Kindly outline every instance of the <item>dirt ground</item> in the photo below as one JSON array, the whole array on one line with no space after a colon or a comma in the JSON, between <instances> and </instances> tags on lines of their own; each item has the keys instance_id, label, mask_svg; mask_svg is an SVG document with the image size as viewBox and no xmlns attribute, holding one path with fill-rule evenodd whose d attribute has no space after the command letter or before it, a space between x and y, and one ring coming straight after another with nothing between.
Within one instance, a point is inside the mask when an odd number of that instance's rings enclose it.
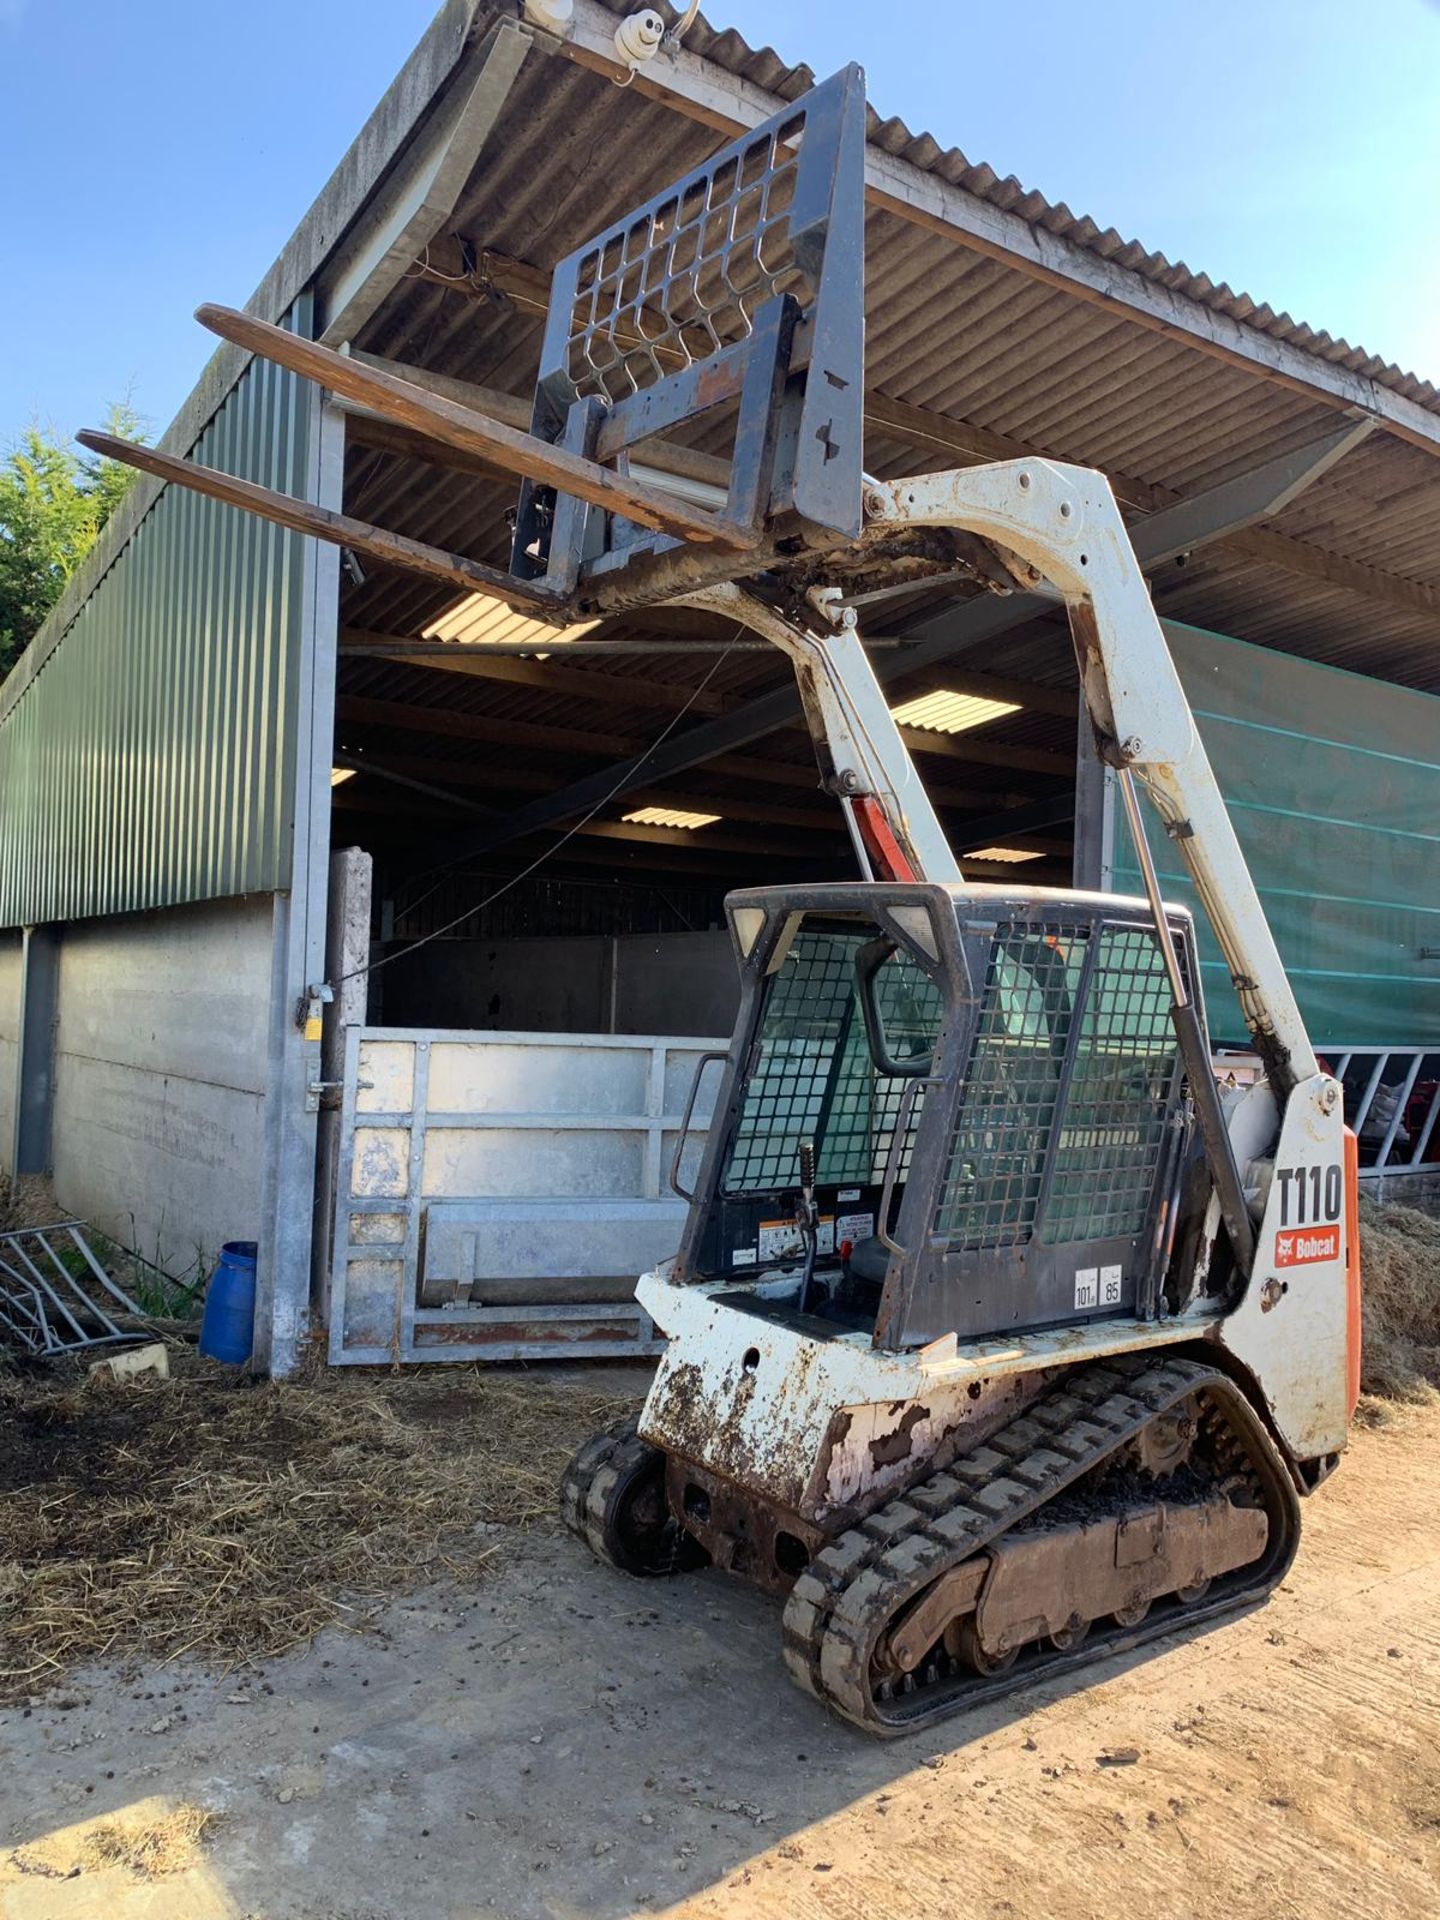
<instances>
[{"instance_id":1,"label":"dirt ground","mask_svg":"<svg viewBox=\"0 0 1440 1920\"><path fill-rule=\"evenodd\" d=\"M308 1651L220 1677L161 1667L128 1684L98 1673L32 1707L0 1712L0 1920L610 1920L660 1912L679 1920L970 1920L970 1916L1158 1916L1162 1920L1305 1920L1331 1910L1430 1919L1440 1872L1440 1414L1416 1410L1357 1438L1340 1474L1307 1505L1307 1534L1294 1574L1268 1606L1207 1633L1106 1664L1096 1684L1043 1689L930 1735L882 1747L830 1720L784 1680L774 1606L715 1573L640 1585L600 1569L568 1538L542 1533L517 1542L501 1575L470 1593L433 1590L387 1608L380 1637L327 1633Z\"/></svg>"}]
</instances>

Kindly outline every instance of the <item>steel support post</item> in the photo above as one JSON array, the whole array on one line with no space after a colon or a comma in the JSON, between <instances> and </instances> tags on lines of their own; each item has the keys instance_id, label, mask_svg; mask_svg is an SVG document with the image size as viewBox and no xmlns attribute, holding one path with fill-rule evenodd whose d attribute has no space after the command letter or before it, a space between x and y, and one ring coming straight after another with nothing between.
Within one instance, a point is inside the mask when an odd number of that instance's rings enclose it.
<instances>
[{"instance_id":1,"label":"steel support post","mask_svg":"<svg viewBox=\"0 0 1440 1920\"><path fill-rule=\"evenodd\" d=\"M329 1325L335 1208L341 1141L341 1115L347 1032L366 1024L372 900L373 859L363 848L351 847L334 852L330 860L325 973L335 998L324 1008L317 1151L316 1220L312 1251L311 1322L318 1332Z\"/></svg>"},{"instance_id":2,"label":"steel support post","mask_svg":"<svg viewBox=\"0 0 1440 1920\"><path fill-rule=\"evenodd\" d=\"M304 544L304 613L299 648L290 892L275 895L269 1056L264 1131L264 1162L253 1367L279 1378L295 1371L309 1327L313 1243L319 1228L317 1187L317 1129L322 1071L320 1004L311 995L325 980L330 812L330 781L337 656L340 554L336 548L308 540ZM322 506L339 508L343 485L344 418L336 409L315 404L305 498Z\"/></svg>"}]
</instances>

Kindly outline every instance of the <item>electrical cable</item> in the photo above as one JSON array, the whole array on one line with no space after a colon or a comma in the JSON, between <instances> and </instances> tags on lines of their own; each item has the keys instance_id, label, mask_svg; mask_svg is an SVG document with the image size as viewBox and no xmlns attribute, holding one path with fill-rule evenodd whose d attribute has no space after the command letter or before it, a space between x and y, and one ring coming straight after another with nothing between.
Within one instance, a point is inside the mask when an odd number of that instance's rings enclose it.
<instances>
[{"instance_id":1,"label":"electrical cable","mask_svg":"<svg viewBox=\"0 0 1440 1920\"><path fill-rule=\"evenodd\" d=\"M685 34L694 23L698 15L700 0L690 0L682 19L670 30L667 39L677 46Z\"/></svg>"},{"instance_id":2,"label":"electrical cable","mask_svg":"<svg viewBox=\"0 0 1440 1920\"><path fill-rule=\"evenodd\" d=\"M459 275L447 274L432 266L430 260L430 248L427 243L422 252L402 274L405 279L428 277L448 284L478 286L477 276L473 269Z\"/></svg>"},{"instance_id":3,"label":"electrical cable","mask_svg":"<svg viewBox=\"0 0 1440 1920\"><path fill-rule=\"evenodd\" d=\"M466 920L482 912L549 861L631 782L632 775L654 754L698 700L729 655L745 626L740 622L724 651L719 654L687 699L645 751L638 763L632 763L614 787L525 868L448 922L390 954L349 971L326 983L333 991L354 978L366 976L438 939ZM411 912L436 892L444 877L458 862L437 870L443 878L406 908Z\"/></svg>"}]
</instances>

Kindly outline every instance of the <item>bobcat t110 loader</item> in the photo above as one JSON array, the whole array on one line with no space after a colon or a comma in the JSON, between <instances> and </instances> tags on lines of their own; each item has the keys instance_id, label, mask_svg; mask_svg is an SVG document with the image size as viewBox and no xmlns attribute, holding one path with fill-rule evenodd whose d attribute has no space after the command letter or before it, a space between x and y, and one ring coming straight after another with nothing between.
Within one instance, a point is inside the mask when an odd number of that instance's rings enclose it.
<instances>
[{"instance_id":1,"label":"bobcat t110 loader","mask_svg":"<svg viewBox=\"0 0 1440 1920\"><path fill-rule=\"evenodd\" d=\"M1107 482L1093 472L1032 461L867 488L867 513L976 533L1058 586L1069 608L1086 702L1123 793L1147 898L964 882L849 623L786 624L735 588L696 596L776 638L793 655L827 780L854 821L864 883L754 889L726 902L743 998L721 1077L679 1254L640 1280L636 1295L669 1339L641 1416L581 1448L563 1481L563 1515L603 1560L632 1574L670 1573L709 1560L784 1596L784 1659L798 1684L867 1730L892 1735L1264 1596L1285 1574L1298 1544L1299 1500L1335 1466L1359 1389L1356 1158L1335 1080L1318 1068ZM1140 779L1181 851L1224 951L1266 1078L1223 1103L1207 1054L1190 913L1161 901L1133 783Z\"/></svg>"},{"instance_id":2,"label":"bobcat t110 loader","mask_svg":"<svg viewBox=\"0 0 1440 1920\"><path fill-rule=\"evenodd\" d=\"M565 1516L603 1559L631 1574L667 1574L708 1560L784 1596L784 1657L797 1683L865 1729L892 1735L1265 1595L1297 1550L1300 1499L1337 1463L1359 1386L1356 1166L1336 1081L1319 1068L1168 653L1122 517L1103 476L1037 459L880 482L863 469L864 80L851 67L728 146L556 265L528 435L367 361L226 308L200 310L210 328L433 442L523 478L508 571L149 448L82 433L91 448L308 534L561 624L683 599L764 634L792 658L823 784L845 812L863 880L739 892L727 904L743 999L697 1172L681 1136L674 1178L694 1174L680 1252L636 1289L668 1343L640 1420L584 1446L563 1481ZM957 578L974 588L1063 599L1099 755L1114 772L1144 876L1145 898L967 883L911 765L846 603ZM1144 836L1137 782L1183 857L1228 967L1265 1078L1223 1099L1210 1065L1190 914L1162 900ZM665 447L696 433L729 444L729 484L719 504L665 471Z\"/></svg>"},{"instance_id":3,"label":"bobcat t110 loader","mask_svg":"<svg viewBox=\"0 0 1440 1920\"><path fill-rule=\"evenodd\" d=\"M798 1685L865 1729L893 1735L1261 1597L1282 1578L1298 1546L1299 1500L1335 1466L1359 1389L1356 1161L1338 1084L1318 1066L1108 483L1095 472L1028 460L863 487L862 548L900 530L949 529L960 553L1021 585L1049 582L1065 602L1098 751L1116 773L1147 891L1144 899L966 883L907 754L839 590L821 585L714 586L689 597L770 636L792 658L824 785L845 808L864 882L737 892L726 903L743 998L719 1082L693 1189L681 1187L689 1112L671 1175L691 1204L679 1254L636 1288L667 1344L640 1418L582 1447L563 1480L563 1515L602 1559L631 1574L667 1574L708 1560L784 1597L784 1660ZM1190 913L1162 901L1135 792L1139 781L1184 859L1225 958L1266 1077L1224 1102L1210 1066Z\"/></svg>"}]
</instances>

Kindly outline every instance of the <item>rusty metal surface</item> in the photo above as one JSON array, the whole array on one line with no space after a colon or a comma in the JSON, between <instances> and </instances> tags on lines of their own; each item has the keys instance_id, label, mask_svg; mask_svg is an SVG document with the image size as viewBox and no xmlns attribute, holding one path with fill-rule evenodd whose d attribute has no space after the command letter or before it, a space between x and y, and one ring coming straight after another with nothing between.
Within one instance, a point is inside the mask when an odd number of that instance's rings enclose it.
<instances>
[{"instance_id":1,"label":"rusty metal surface","mask_svg":"<svg viewBox=\"0 0 1440 1920\"><path fill-rule=\"evenodd\" d=\"M1206 1583L1252 1563L1265 1549L1270 1524L1262 1508L1233 1505L1223 1493L1194 1504L1156 1502L1123 1515L1005 1538L991 1552L991 1571L977 1602L976 1623L981 1645L989 1654L1001 1656L1035 1639L1081 1630L1099 1618L1123 1612L1139 1620L1140 1610L1167 1593L1197 1593Z\"/></svg>"},{"instance_id":2,"label":"rusty metal surface","mask_svg":"<svg viewBox=\"0 0 1440 1920\"><path fill-rule=\"evenodd\" d=\"M738 1310L715 1296L735 1297L734 1283L676 1286L662 1269L638 1282L637 1298L668 1339L642 1417L641 1432L655 1444L822 1528L908 1484L1003 1409L1007 1417L1060 1366L1204 1336L1215 1322L1203 1311L1165 1323L1121 1321L960 1346L928 1361L923 1354L892 1354L874 1349L866 1332L828 1338Z\"/></svg>"},{"instance_id":3,"label":"rusty metal surface","mask_svg":"<svg viewBox=\"0 0 1440 1920\"><path fill-rule=\"evenodd\" d=\"M973 1611L994 1562L987 1553L947 1572L901 1619L890 1632L881 1658L901 1673L912 1673L927 1652L957 1620Z\"/></svg>"},{"instance_id":4,"label":"rusty metal surface","mask_svg":"<svg viewBox=\"0 0 1440 1920\"><path fill-rule=\"evenodd\" d=\"M795 1512L780 1507L678 1455L666 1455L666 1491L671 1515L705 1550L714 1565L772 1593L784 1596L826 1535Z\"/></svg>"}]
</instances>

